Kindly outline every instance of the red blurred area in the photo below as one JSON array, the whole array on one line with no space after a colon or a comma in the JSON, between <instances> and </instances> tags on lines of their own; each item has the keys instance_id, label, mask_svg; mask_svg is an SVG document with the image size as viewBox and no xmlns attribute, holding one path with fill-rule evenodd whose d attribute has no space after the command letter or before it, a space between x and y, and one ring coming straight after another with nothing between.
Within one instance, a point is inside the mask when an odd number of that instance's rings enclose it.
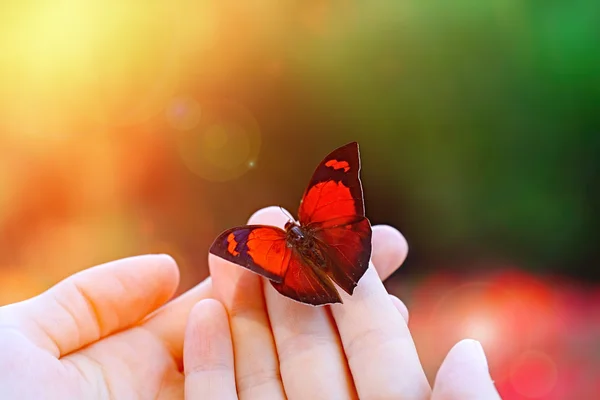
<instances>
[{"instance_id":1,"label":"red blurred area","mask_svg":"<svg viewBox=\"0 0 600 400\"><path fill-rule=\"evenodd\" d=\"M455 343L464 338L474 338L481 342L488 356L491 374L503 399L537 399L542 400L575 399L597 399L599 394L600 362L592 353L599 351L597 338L600 333L600 287L589 287L557 277L542 278L519 271L513 267L490 265L480 269L502 271L497 273L466 275L436 273L416 282L402 284L390 283L389 288L407 301L411 316L410 324L424 368L432 382L445 355Z\"/></svg>"}]
</instances>

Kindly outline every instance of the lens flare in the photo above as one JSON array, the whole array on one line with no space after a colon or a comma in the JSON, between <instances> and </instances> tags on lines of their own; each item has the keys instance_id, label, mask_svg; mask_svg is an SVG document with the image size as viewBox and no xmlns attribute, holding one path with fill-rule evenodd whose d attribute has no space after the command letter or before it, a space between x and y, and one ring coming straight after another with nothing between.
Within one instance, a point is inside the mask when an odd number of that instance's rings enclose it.
<instances>
[{"instance_id":1,"label":"lens flare","mask_svg":"<svg viewBox=\"0 0 600 400\"><path fill-rule=\"evenodd\" d=\"M180 155L188 168L197 175L207 180L214 181L225 181L238 178L250 169L256 161L260 148L261 138L259 126L256 120L247 108L238 103L227 101L201 103L202 115L197 126L192 129L176 133Z\"/></svg>"},{"instance_id":2,"label":"lens flare","mask_svg":"<svg viewBox=\"0 0 600 400\"><path fill-rule=\"evenodd\" d=\"M201 116L201 111L199 103L194 98L188 97L177 97L172 100L166 112L166 116L167 120L172 127L178 130L189 130L194 128L199 124Z\"/></svg>"},{"instance_id":3,"label":"lens flare","mask_svg":"<svg viewBox=\"0 0 600 400\"><path fill-rule=\"evenodd\" d=\"M444 332L443 336L435 334L430 338L433 347L432 351L444 354L455 343L464 338L471 338L479 340L485 349L491 362L489 367L494 368L496 364L508 362L528 348L531 342L531 333L526 323L522 320L519 305L510 291L497 289L491 282L472 282L457 286L440 297L431 315L431 324L436 327L436 332ZM496 379L505 378L497 374Z\"/></svg>"},{"instance_id":4,"label":"lens flare","mask_svg":"<svg viewBox=\"0 0 600 400\"><path fill-rule=\"evenodd\" d=\"M549 394L557 383L557 368L555 363L549 355L538 351L528 351L521 355L514 363L511 369L510 376L511 383L516 391L523 396L530 398L541 398Z\"/></svg>"},{"instance_id":5,"label":"lens flare","mask_svg":"<svg viewBox=\"0 0 600 400\"><path fill-rule=\"evenodd\" d=\"M462 328L465 337L471 338L480 341L485 348L489 346L495 345L500 338L498 338L499 329L498 328L498 321L492 316L485 314L474 314L468 316L464 321L464 325Z\"/></svg>"}]
</instances>

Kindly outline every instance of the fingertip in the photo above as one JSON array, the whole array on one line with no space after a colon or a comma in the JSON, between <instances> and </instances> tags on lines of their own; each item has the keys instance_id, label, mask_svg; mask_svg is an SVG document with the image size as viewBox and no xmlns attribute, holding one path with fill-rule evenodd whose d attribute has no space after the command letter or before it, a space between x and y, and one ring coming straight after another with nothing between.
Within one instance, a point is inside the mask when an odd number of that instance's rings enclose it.
<instances>
[{"instance_id":1,"label":"fingertip","mask_svg":"<svg viewBox=\"0 0 600 400\"><path fill-rule=\"evenodd\" d=\"M151 269L153 273L160 275L158 279L162 282L161 286L176 289L179 283L180 277L180 272L177 264L173 257L167 254L147 254L145 255L141 255L129 257L111 262L103 265L111 265L119 267L128 267L138 269L142 269L146 272Z\"/></svg>"},{"instance_id":2,"label":"fingertip","mask_svg":"<svg viewBox=\"0 0 600 400\"><path fill-rule=\"evenodd\" d=\"M147 319L144 323L144 327L150 331L164 342L172 354L176 362L180 365L182 363L184 339L185 338L192 309L202 300L215 296L212 289L212 278L208 277L203 281L183 294L174 299L151 315Z\"/></svg>"},{"instance_id":3,"label":"fingertip","mask_svg":"<svg viewBox=\"0 0 600 400\"><path fill-rule=\"evenodd\" d=\"M229 326L227 313L223 305L218 301L214 299L203 299L194 305L189 314L184 343L184 356L188 365L191 363L195 364L202 361L212 354L210 346L213 340L220 340L229 336Z\"/></svg>"},{"instance_id":4,"label":"fingertip","mask_svg":"<svg viewBox=\"0 0 600 400\"><path fill-rule=\"evenodd\" d=\"M155 254L153 255L148 255L149 261L154 267L158 276L158 281L167 295L166 299L170 299L175 293L180 281L180 272L177 264L173 257L167 254Z\"/></svg>"},{"instance_id":5,"label":"fingertip","mask_svg":"<svg viewBox=\"0 0 600 400\"><path fill-rule=\"evenodd\" d=\"M373 235L372 242L373 244L372 261L383 280L393 273L405 260L408 252L408 243L402 234L394 227L387 225L377 225L372 228Z\"/></svg>"},{"instance_id":6,"label":"fingertip","mask_svg":"<svg viewBox=\"0 0 600 400\"><path fill-rule=\"evenodd\" d=\"M463 339L453 346L446 357L445 362L455 365L467 363L479 367L483 370L487 371L488 367L486 355L480 342L473 339Z\"/></svg>"},{"instance_id":7,"label":"fingertip","mask_svg":"<svg viewBox=\"0 0 600 400\"><path fill-rule=\"evenodd\" d=\"M290 217L285 213L288 211L278 206L271 206L264 208L257 211L249 218L248 224L259 224L283 227Z\"/></svg>"},{"instance_id":8,"label":"fingertip","mask_svg":"<svg viewBox=\"0 0 600 400\"><path fill-rule=\"evenodd\" d=\"M130 257L109 262L79 272L67 278L28 302L30 318L35 318L43 329L32 334L32 340L59 356L77 350L110 334L127 328L142 321L170 299L176 291L179 280L179 270L173 258L167 255L150 254Z\"/></svg>"},{"instance_id":9,"label":"fingertip","mask_svg":"<svg viewBox=\"0 0 600 400\"><path fill-rule=\"evenodd\" d=\"M189 314L184 343L184 367L186 376L197 371L207 371L212 369L216 366L227 365L232 365L231 352L231 333L229 329L229 320L227 316L227 312L221 303L213 299L205 299L198 302L192 309Z\"/></svg>"},{"instance_id":10,"label":"fingertip","mask_svg":"<svg viewBox=\"0 0 600 400\"><path fill-rule=\"evenodd\" d=\"M390 295L391 300L394 305L396 308L400 313L407 324L408 324L409 320L409 312L407 306L397 297L393 295Z\"/></svg>"},{"instance_id":11,"label":"fingertip","mask_svg":"<svg viewBox=\"0 0 600 400\"><path fill-rule=\"evenodd\" d=\"M204 299L195 304L189 315L184 344L185 398L235 398L234 355L228 316L224 306L219 302L213 299Z\"/></svg>"},{"instance_id":12,"label":"fingertip","mask_svg":"<svg viewBox=\"0 0 600 400\"><path fill-rule=\"evenodd\" d=\"M180 280L180 271L177 263L174 258L170 255L166 254L158 254L154 256L156 259L160 269L164 271L165 277L169 283L173 285L176 289L179 284Z\"/></svg>"},{"instance_id":13,"label":"fingertip","mask_svg":"<svg viewBox=\"0 0 600 400\"><path fill-rule=\"evenodd\" d=\"M217 300L213 299L203 299L196 303L191 310L189 315L189 319L191 322L203 324L205 323L209 323L214 321L221 322L227 318L227 313L222 303Z\"/></svg>"},{"instance_id":14,"label":"fingertip","mask_svg":"<svg viewBox=\"0 0 600 400\"><path fill-rule=\"evenodd\" d=\"M175 260L171 255L164 253L159 253L161 254L157 254L149 255L152 257L156 259L162 263L163 265L167 265L176 266L177 264Z\"/></svg>"},{"instance_id":15,"label":"fingertip","mask_svg":"<svg viewBox=\"0 0 600 400\"><path fill-rule=\"evenodd\" d=\"M221 285L230 285L238 280L240 275L248 271L230 261L224 259L209 252L208 263L210 274L214 281L217 287L221 287Z\"/></svg>"},{"instance_id":16,"label":"fingertip","mask_svg":"<svg viewBox=\"0 0 600 400\"><path fill-rule=\"evenodd\" d=\"M480 342L472 339L464 339L453 346L442 363L436 377L435 382L432 399L463 399L467 400L474 399L501 399L490 375L486 355Z\"/></svg>"},{"instance_id":17,"label":"fingertip","mask_svg":"<svg viewBox=\"0 0 600 400\"><path fill-rule=\"evenodd\" d=\"M149 267L153 268L155 267L161 269L170 269L177 268L177 263L169 254L144 254L124 258L109 262L105 264L101 264L101 266L108 265L117 265L148 268Z\"/></svg>"},{"instance_id":18,"label":"fingertip","mask_svg":"<svg viewBox=\"0 0 600 400\"><path fill-rule=\"evenodd\" d=\"M95 285L101 270L103 275L112 270L112 276L117 277L120 281L139 286L141 281L148 286L146 293L152 293L156 295L156 302L155 307L160 306L172 297L176 291L180 280L180 272L176 261L169 254L144 254L125 258L109 262L92 268L95 274L90 274L85 270L80 272L74 276L78 280L83 279L91 285Z\"/></svg>"}]
</instances>

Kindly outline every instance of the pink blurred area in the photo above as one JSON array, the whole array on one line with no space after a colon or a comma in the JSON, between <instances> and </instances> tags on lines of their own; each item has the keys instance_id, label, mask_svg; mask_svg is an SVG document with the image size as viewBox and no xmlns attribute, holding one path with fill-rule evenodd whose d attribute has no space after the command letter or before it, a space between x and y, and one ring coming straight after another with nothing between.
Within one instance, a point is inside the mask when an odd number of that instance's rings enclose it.
<instances>
[{"instance_id":1,"label":"pink blurred area","mask_svg":"<svg viewBox=\"0 0 600 400\"><path fill-rule=\"evenodd\" d=\"M406 282L394 281L388 285L390 290L406 300L410 313L410 326L424 367L431 381L435 380L435 374L445 355L455 343L464 338L473 338L480 341L488 357L491 374L503 399L596 399L600 390L600 363L593 353L598 351L597 339L600 334L600 288L581 284L558 277L542 278L523 272L512 266L487 265L481 264L478 269L500 271L487 274L476 273L467 275L447 273L435 273L419 281Z\"/></svg>"}]
</instances>

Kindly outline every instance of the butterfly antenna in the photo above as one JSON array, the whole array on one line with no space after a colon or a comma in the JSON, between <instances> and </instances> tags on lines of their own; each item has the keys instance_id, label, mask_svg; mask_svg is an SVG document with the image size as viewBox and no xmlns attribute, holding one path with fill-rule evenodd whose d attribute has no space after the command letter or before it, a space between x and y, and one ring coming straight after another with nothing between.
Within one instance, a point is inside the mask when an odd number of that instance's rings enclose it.
<instances>
[{"instance_id":1,"label":"butterfly antenna","mask_svg":"<svg viewBox=\"0 0 600 400\"><path fill-rule=\"evenodd\" d=\"M293 216L291 216L289 212L282 207L280 205L279 207L283 214L289 218L290 222L293 222L294 220Z\"/></svg>"}]
</instances>

